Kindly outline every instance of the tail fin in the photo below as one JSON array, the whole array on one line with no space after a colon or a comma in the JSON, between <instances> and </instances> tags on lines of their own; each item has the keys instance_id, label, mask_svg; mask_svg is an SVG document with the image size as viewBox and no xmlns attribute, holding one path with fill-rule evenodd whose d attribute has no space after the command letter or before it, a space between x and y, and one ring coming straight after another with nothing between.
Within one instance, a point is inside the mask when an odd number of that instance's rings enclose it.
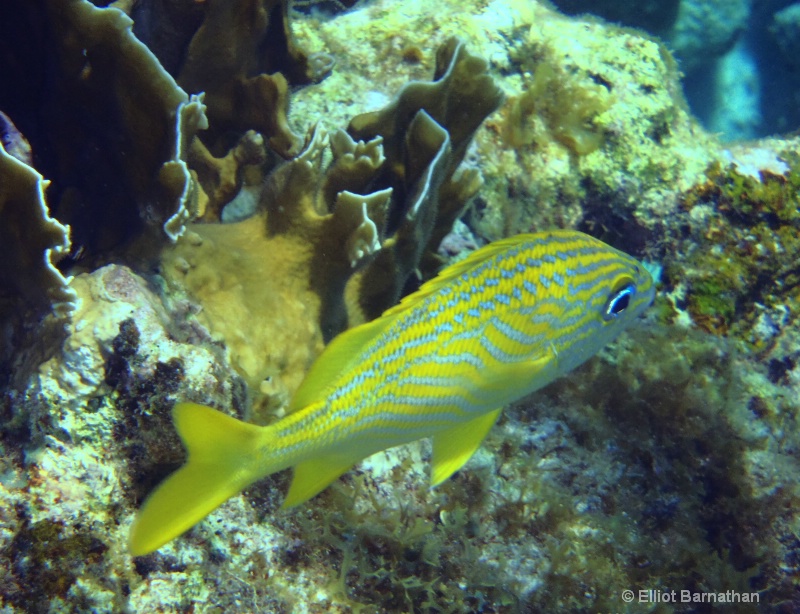
<instances>
[{"instance_id":1,"label":"tail fin","mask_svg":"<svg viewBox=\"0 0 800 614\"><path fill-rule=\"evenodd\" d=\"M264 428L242 422L209 407L191 403L178 403L173 410L173 419L177 430L188 452L187 463L160 484L144 503L133 524L129 539L129 550L133 556L140 556L154 551L190 528L228 499L262 476L263 468L257 461L258 443L263 442Z\"/></svg>"}]
</instances>

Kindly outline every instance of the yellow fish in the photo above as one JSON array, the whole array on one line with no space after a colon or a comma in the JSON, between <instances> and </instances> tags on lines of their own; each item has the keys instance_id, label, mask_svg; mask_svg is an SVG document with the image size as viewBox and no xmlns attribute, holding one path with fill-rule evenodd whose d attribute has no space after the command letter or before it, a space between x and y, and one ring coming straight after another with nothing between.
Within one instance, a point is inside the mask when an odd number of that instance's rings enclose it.
<instances>
[{"instance_id":1,"label":"yellow fish","mask_svg":"<svg viewBox=\"0 0 800 614\"><path fill-rule=\"evenodd\" d=\"M283 507L294 506L317 494L359 461L376 452L425 437L433 437L431 484L436 486L462 467L477 449L505 405L540 388L584 362L615 337L653 302L655 289L651 276L639 262L594 238L576 231L554 231L514 236L491 244L450 267L372 322L354 328L335 338L317 359L292 400L287 416L264 428L245 423L206 406L179 402L173 411L174 423L188 452L188 462L157 487L140 510L131 530L129 545L132 555L149 554L193 526L225 501L262 477L292 466L295 473Z\"/></svg>"}]
</instances>

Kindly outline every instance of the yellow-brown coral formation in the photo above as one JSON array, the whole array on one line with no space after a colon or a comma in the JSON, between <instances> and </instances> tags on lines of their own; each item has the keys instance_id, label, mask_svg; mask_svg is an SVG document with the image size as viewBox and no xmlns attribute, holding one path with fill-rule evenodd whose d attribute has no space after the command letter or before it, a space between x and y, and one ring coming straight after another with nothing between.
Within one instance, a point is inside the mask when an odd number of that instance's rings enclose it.
<instances>
[{"instance_id":1,"label":"yellow-brown coral formation","mask_svg":"<svg viewBox=\"0 0 800 614\"><path fill-rule=\"evenodd\" d=\"M177 238L194 209L194 186L185 163L186 147L198 130L207 126L202 100L189 97L160 66L148 49L131 33L132 21L119 10L98 8L84 0L38 0L3 3L0 19L6 27L0 40L0 53L7 59L0 67L1 82L19 84L14 88L2 87L0 104L31 141L35 166L53 181L47 196L52 214L71 226L73 245L87 256L107 258L111 252L129 250L133 243L141 242L136 252L157 251L158 246ZM50 83L52 87L40 88L40 82ZM30 80L29 74L41 76Z\"/></svg>"},{"instance_id":2,"label":"yellow-brown coral formation","mask_svg":"<svg viewBox=\"0 0 800 614\"><path fill-rule=\"evenodd\" d=\"M321 345L350 324L377 315L398 299L406 282L425 258L429 258L480 183L477 170L456 171L475 129L499 102L500 94L485 71L485 62L466 53L462 44L454 40L442 47L434 83L410 83L384 111L354 118L348 133L338 130L328 139L320 127L311 131L304 152L272 173L263 187L256 215L235 224L194 224L191 237L174 248L165 259L164 271L172 282L187 289L203 306L202 318L230 350L233 363L259 397L255 410L278 408L286 402ZM322 159L329 139L333 160L323 168Z\"/></svg>"},{"instance_id":3,"label":"yellow-brown coral formation","mask_svg":"<svg viewBox=\"0 0 800 614\"><path fill-rule=\"evenodd\" d=\"M49 216L44 200L44 193L48 183L41 175L27 165L8 154L0 144L0 258L4 265L0 269L0 318L11 311L24 311L32 307L40 314L47 313L52 306L58 316L67 316L71 311L76 298L66 279L54 266L65 254L69 246L69 229Z\"/></svg>"},{"instance_id":4,"label":"yellow-brown coral formation","mask_svg":"<svg viewBox=\"0 0 800 614\"><path fill-rule=\"evenodd\" d=\"M441 241L481 185L480 173L474 168L459 169L474 134L485 118L497 108L502 99L502 93L487 71L488 66L484 59L469 54L461 41L452 37L437 50L434 82L414 82L403 88L396 101L381 111L360 115L352 120L348 130L355 138L370 139L379 136L385 140L387 162L379 178L380 185L392 188L394 205L388 221L391 238L363 274L358 307L366 319L374 318L398 299L405 285L420 263L427 265L423 275L432 275L438 262L434 255Z\"/></svg>"},{"instance_id":5,"label":"yellow-brown coral formation","mask_svg":"<svg viewBox=\"0 0 800 614\"><path fill-rule=\"evenodd\" d=\"M49 182L27 164L8 154L0 142L0 276L0 390L8 384L21 385L40 362L54 354L65 332L65 325L74 310L77 298L68 280L55 266L69 251L69 228L50 217L43 196Z\"/></svg>"},{"instance_id":6,"label":"yellow-brown coral formation","mask_svg":"<svg viewBox=\"0 0 800 614\"><path fill-rule=\"evenodd\" d=\"M214 215L241 189L248 167L266 167L266 146L286 158L297 155L304 141L289 128L286 116L289 86L321 80L332 69L332 58L323 54L306 54L296 46L290 31L287 0L247 0L195 3L170 0L113 3L113 7L99 8L85 0L14 0L0 6L0 50L6 60L0 68L0 81L19 85L0 88L0 106L32 141L35 166L53 180L48 196L51 210L58 219L71 225L74 246L91 267L110 258L112 252L134 262L155 257L162 243L176 239L187 221L208 206ZM208 129L203 144L195 138L199 131ZM191 157L195 180L186 165ZM208 107L200 94L205 91Z\"/></svg>"},{"instance_id":7,"label":"yellow-brown coral formation","mask_svg":"<svg viewBox=\"0 0 800 614\"><path fill-rule=\"evenodd\" d=\"M135 22L134 31L152 50L183 89L190 93L206 92L210 129L202 138L214 155L224 155L239 135L248 130L258 131L274 151L286 158L296 155L303 146L302 138L290 129L286 116L289 86L311 83L323 78L332 70L333 60L325 54L306 54L294 44L288 18L289 0L209 0L200 4L168 0L164 2L145 1L136 3L130 12Z\"/></svg>"}]
</instances>

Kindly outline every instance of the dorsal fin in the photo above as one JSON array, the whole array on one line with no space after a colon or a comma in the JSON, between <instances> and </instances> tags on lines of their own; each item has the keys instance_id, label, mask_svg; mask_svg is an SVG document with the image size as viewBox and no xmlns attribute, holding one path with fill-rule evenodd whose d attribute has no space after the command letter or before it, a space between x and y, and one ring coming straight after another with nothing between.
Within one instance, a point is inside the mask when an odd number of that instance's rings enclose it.
<instances>
[{"instance_id":1,"label":"dorsal fin","mask_svg":"<svg viewBox=\"0 0 800 614\"><path fill-rule=\"evenodd\" d=\"M473 252L463 259L446 267L435 277L425 283L415 292L405 297L397 304L384 312L382 316L392 316L416 306L428 297L449 283L457 277L502 252L531 238L531 234L520 234L493 242Z\"/></svg>"},{"instance_id":2,"label":"dorsal fin","mask_svg":"<svg viewBox=\"0 0 800 614\"><path fill-rule=\"evenodd\" d=\"M292 413L322 398L335 379L352 365L352 361L365 346L391 324L397 315L417 305L429 296L463 273L490 259L499 253L524 242L533 236L529 234L521 234L493 242L474 252L462 260L443 269L438 275L421 286L419 290L403 298L399 304L386 310L379 318L344 332L335 338L315 361L292 399L287 412Z\"/></svg>"},{"instance_id":3,"label":"dorsal fin","mask_svg":"<svg viewBox=\"0 0 800 614\"><path fill-rule=\"evenodd\" d=\"M315 360L293 397L287 412L291 413L309 405L322 398L338 376L348 370L354 360L363 348L390 325L394 319L381 316L379 318L346 331L335 337Z\"/></svg>"}]
</instances>

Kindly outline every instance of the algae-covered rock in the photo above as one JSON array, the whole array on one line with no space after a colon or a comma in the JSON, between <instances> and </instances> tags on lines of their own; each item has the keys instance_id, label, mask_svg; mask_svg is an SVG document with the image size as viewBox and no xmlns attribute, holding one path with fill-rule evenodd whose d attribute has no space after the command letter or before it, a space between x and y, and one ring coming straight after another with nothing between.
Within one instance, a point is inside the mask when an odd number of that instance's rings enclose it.
<instances>
[{"instance_id":1,"label":"algae-covered rock","mask_svg":"<svg viewBox=\"0 0 800 614\"><path fill-rule=\"evenodd\" d=\"M715 142L690 115L683 99L676 64L663 44L634 31L592 22L576 22L537 8L526 18L521 40L510 52L515 70L505 85L519 89L501 109L500 131L506 150L483 169L488 182L481 195L481 207L468 219L480 235L493 239L505 234L563 224L579 224L587 230L601 231L609 241L635 253L643 247L649 233L663 233L664 220L677 210L677 192L697 182L712 159Z\"/></svg>"},{"instance_id":2,"label":"algae-covered rock","mask_svg":"<svg viewBox=\"0 0 800 614\"><path fill-rule=\"evenodd\" d=\"M602 17L610 22L640 28L663 38L681 61L683 70L689 72L720 57L732 47L736 39L746 27L753 0L648 0L635 3L617 0L590 1L584 0L554 0L554 4L561 10L570 15L589 13Z\"/></svg>"},{"instance_id":3,"label":"algae-covered rock","mask_svg":"<svg viewBox=\"0 0 800 614\"><path fill-rule=\"evenodd\" d=\"M710 165L703 180L683 194L681 222L685 232L674 240L680 248L665 256L665 281L671 293L671 303L685 309L698 327L719 334L731 334L752 343L758 350L770 347L781 330L794 324L800 311L800 244L797 231L800 220L800 157L798 153L798 138L781 141L770 140L732 147L726 150L724 160Z\"/></svg>"},{"instance_id":4,"label":"algae-covered rock","mask_svg":"<svg viewBox=\"0 0 800 614\"><path fill-rule=\"evenodd\" d=\"M123 594L129 586L130 571L118 563L127 538L121 528L128 520L120 505L126 498L139 501L152 487L152 482L183 458L180 445L168 427L173 398L196 394L230 408L241 403L241 389L225 372L219 351L199 345L208 336L191 318L186 305L175 304L169 312L144 281L125 267L111 265L74 278L70 286L77 298L71 327L59 352L44 362L28 383L25 397L8 408L4 397L2 442L3 456L2 515L3 559L1 596L4 606L22 611L48 611L70 603L92 604L93 609L110 612L125 609ZM23 444L17 443L23 433L30 433Z\"/></svg>"}]
</instances>

